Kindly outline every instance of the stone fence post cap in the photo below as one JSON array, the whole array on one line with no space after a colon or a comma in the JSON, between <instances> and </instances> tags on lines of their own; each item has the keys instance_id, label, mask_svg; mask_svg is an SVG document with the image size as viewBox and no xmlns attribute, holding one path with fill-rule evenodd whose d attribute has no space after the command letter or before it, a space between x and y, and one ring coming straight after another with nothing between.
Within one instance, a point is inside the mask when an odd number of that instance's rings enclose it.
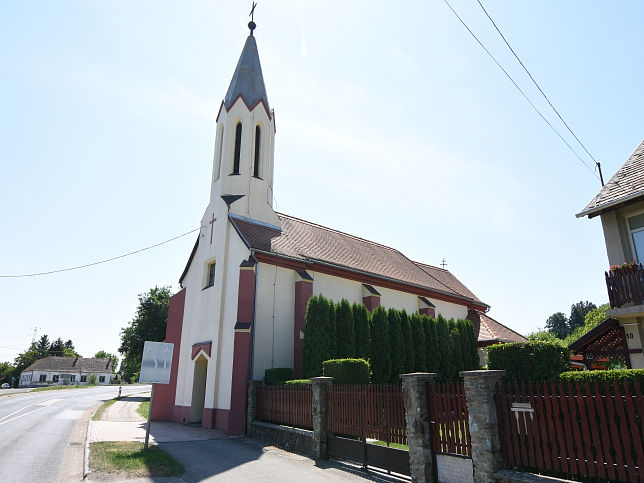
<instances>
[{"instance_id":1,"label":"stone fence post cap","mask_svg":"<svg viewBox=\"0 0 644 483\"><path fill-rule=\"evenodd\" d=\"M415 372L417 373L413 373L401 374L400 376L403 380L406 379L436 379L437 375L437 373L436 373Z\"/></svg>"},{"instance_id":2,"label":"stone fence post cap","mask_svg":"<svg viewBox=\"0 0 644 483\"><path fill-rule=\"evenodd\" d=\"M465 378L483 378L487 377L492 378L497 378L502 377L506 375L506 370L475 370L473 371L464 371L459 373L459 376Z\"/></svg>"},{"instance_id":3,"label":"stone fence post cap","mask_svg":"<svg viewBox=\"0 0 644 483\"><path fill-rule=\"evenodd\" d=\"M333 381L333 377L323 376L318 376L320 377L314 377L309 379L314 382L326 383L330 383Z\"/></svg>"}]
</instances>

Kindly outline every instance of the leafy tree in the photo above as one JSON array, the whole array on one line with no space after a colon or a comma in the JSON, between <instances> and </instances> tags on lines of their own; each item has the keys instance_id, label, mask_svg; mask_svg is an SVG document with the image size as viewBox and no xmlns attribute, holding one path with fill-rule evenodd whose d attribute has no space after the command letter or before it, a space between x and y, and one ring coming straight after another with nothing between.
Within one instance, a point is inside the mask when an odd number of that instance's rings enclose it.
<instances>
[{"instance_id":1,"label":"leafy tree","mask_svg":"<svg viewBox=\"0 0 644 483\"><path fill-rule=\"evenodd\" d=\"M0 384L7 382L6 383L12 384L12 377L17 375L15 371L16 367L9 362L0 362Z\"/></svg>"},{"instance_id":2,"label":"leafy tree","mask_svg":"<svg viewBox=\"0 0 644 483\"><path fill-rule=\"evenodd\" d=\"M425 329L422 317L418 313L413 313L410 318L412 339L414 352L414 372L428 372L427 365L426 352Z\"/></svg>"},{"instance_id":3,"label":"leafy tree","mask_svg":"<svg viewBox=\"0 0 644 483\"><path fill-rule=\"evenodd\" d=\"M353 317L351 306L346 299L343 299L336 307L335 313L336 315L336 329L337 351L337 358L352 358L356 356L355 351L355 337Z\"/></svg>"},{"instance_id":4,"label":"leafy tree","mask_svg":"<svg viewBox=\"0 0 644 483\"><path fill-rule=\"evenodd\" d=\"M404 357L404 366L403 373L409 373L414 372L415 358L415 354L411 331L411 327L409 317L404 309L400 314L401 330L402 334Z\"/></svg>"},{"instance_id":5,"label":"leafy tree","mask_svg":"<svg viewBox=\"0 0 644 483\"><path fill-rule=\"evenodd\" d=\"M88 385L95 385L97 384L97 380L96 373L91 373L88 378Z\"/></svg>"},{"instance_id":6,"label":"leafy tree","mask_svg":"<svg viewBox=\"0 0 644 483\"><path fill-rule=\"evenodd\" d=\"M329 305L325 298L321 296L314 296L309 299L305 316L303 359L303 376L307 378L320 376L322 373L322 362L331 358L329 354L330 336L329 338L328 323L329 312L327 306Z\"/></svg>"},{"instance_id":7,"label":"leafy tree","mask_svg":"<svg viewBox=\"0 0 644 483\"><path fill-rule=\"evenodd\" d=\"M50 346L48 355L61 357L63 356L64 344L63 340L60 337L53 342L52 342Z\"/></svg>"},{"instance_id":8,"label":"leafy tree","mask_svg":"<svg viewBox=\"0 0 644 483\"><path fill-rule=\"evenodd\" d=\"M575 329L572 333L567 336L563 342L565 346L569 346L573 342L577 340L590 331L598 325L606 320L606 310L610 308L609 304L604 304L599 307L591 310L586 315L584 325Z\"/></svg>"},{"instance_id":9,"label":"leafy tree","mask_svg":"<svg viewBox=\"0 0 644 483\"><path fill-rule=\"evenodd\" d=\"M139 303L135 316L128 326L121 330L121 345L118 350L123 356L121 371L124 381L132 381L135 373L140 370L144 341L161 341L165 338L169 301L171 294L170 287L154 287L148 292L138 295Z\"/></svg>"},{"instance_id":10,"label":"leafy tree","mask_svg":"<svg viewBox=\"0 0 644 483\"><path fill-rule=\"evenodd\" d=\"M83 357L78 353L76 351L74 345L71 339L67 340L64 344L64 348L63 352L65 357Z\"/></svg>"},{"instance_id":11,"label":"leafy tree","mask_svg":"<svg viewBox=\"0 0 644 483\"><path fill-rule=\"evenodd\" d=\"M38 355L37 359L39 359L47 357L51 346L49 339L47 335L42 335L38 342L36 344L37 355Z\"/></svg>"},{"instance_id":12,"label":"leafy tree","mask_svg":"<svg viewBox=\"0 0 644 483\"><path fill-rule=\"evenodd\" d=\"M111 359L112 372L115 373L117 369L119 358L115 355L102 350L97 352L94 356L94 358L100 358L102 359L107 358Z\"/></svg>"},{"instance_id":13,"label":"leafy tree","mask_svg":"<svg viewBox=\"0 0 644 483\"><path fill-rule=\"evenodd\" d=\"M371 360L372 382L376 384L384 384L388 383L391 377L390 333L388 319L386 310L381 305L374 310L371 319Z\"/></svg>"},{"instance_id":14,"label":"leafy tree","mask_svg":"<svg viewBox=\"0 0 644 483\"><path fill-rule=\"evenodd\" d=\"M549 317L546 321L546 329L550 332L554 334L557 338L562 339L566 337L570 331L569 321L564 313L560 312L556 312Z\"/></svg>"},{"instance_id":15,"label":"leafy tree","mask_svg":"<svg viewBox=\"0 0 644 483\"><path fill-rule=\"evenodd\" d=\"M399 377L404 371L404 351L401 327L401 322L400 311L390 308L387 314L389 326L390 341L391 349L391 369L390 380L389 382L393 384L399 382Z\"/></svg>"},{"instance_id":16,"label":"leafy tree","mask_svg":"<svg viewBox=\"0 0 644 483\"><path fill-rule=\"evenodd\" d=\"M38 343L33 342L28 349L24 352L19 354L14 360L15 369L15 373L16 377L19 377L23 370L33 363L39 359Z\"/></svg>"},{"instance_id":17,"label":"leafy tree","mask_svg":"<svg viewBox=\"0 0 644 483\"><path fill-rule=\"evenodd\" d=\"M352 312L354 323L355 347L355 357L367 360L370 358L370 341L369 318L369 313L364 305L354 303L352 307Z\"/></svg>"},{"instance_id":18,"label":"leafy tree","mask_svg":"<svg viewBox=\"0 0 644 483\"><path fill-rule=\"evenodd\" d=\"M561 343L561 339L558 338L554 333L547 330L538 330L529 334L527 338L530 342L535 342Z\"/></svg>"},{"instance_id":19,"label":"leafy tree","mask_svg":"<svg viewBox=\"0 0 644 483\"><path fill-rule=\"evenodd\" d=\"M591 302L585 301L581 301L576 303L571 306L571 311L570 316L568 321L569 327L569 333L573 331L578 327L584 326L586 316L590 311L597 308L595 304Z\"/></svg>"}]
</instances>

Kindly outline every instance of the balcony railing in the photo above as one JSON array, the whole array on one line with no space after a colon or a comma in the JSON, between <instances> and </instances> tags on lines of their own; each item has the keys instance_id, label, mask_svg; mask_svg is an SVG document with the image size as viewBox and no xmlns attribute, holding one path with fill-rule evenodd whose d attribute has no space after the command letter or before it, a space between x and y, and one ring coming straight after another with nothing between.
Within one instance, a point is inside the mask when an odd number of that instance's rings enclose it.
<instances>
[{"instance_id":1,"label":"balcony railing","mask_svg":"<svg viewBox=\"0 0 644 483\"><path fill-rule=\"evenodd\" d=\"M605 273L606 281L610 304L611 308L620 307L631 302L636 305L644 303L644 267L641 264L630 267L620 268L616 270L611 270Z\"/></svg>"}]
</instances>

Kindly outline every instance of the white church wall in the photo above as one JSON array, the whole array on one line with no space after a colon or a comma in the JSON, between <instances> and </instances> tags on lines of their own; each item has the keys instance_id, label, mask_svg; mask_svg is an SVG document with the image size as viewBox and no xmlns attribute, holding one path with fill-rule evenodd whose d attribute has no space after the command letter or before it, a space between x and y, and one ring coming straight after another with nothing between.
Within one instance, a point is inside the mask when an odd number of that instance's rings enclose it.
<instances>
[{"instance_id":1,"label":"white church wall","mask_svg":"<svg viewBox=\"0 0 644 483\"><path fill-rule=\"evenodd\" d=\"M295 291L295 271L271 265L259 263L257 269L256 313L255 320L253 379L263 379L265 370L274 367L293 367L293 338Z\"/></svg>"},{"instance_id":2,"label":"white church wall","mask_svg":"<svg viewBox=\"0 0 644 483\"><path fill-rule=\"evenodd\" d=\"M362 303L362 283L338 277L317 272L309 272L314 279L313 286L313 295L321 295L336 302L340 302L343 298L347 299L351 304L356 303Z\"/></svg>"},{"instance_id":3,"label":"white church wall","mask_svg":"<svg viewBox=\"0 0 644 483\"><path fill-rule=\"evenodd\" d=\"M381 294L380 305L388 309L390 308L394 308L398 310L406 310L408 314L412 314L418 312L418 295L379 287L375 287L377 291Z\"/></svg>"},{"instance_id":4,"label":"white church wall","mask_svg":"<svg viewBox=\"0 0 644 483\"><path fill-rule=\"evenodd\" d=\"M433 299L429 299L436 307L436 315L440 314L448 320L452 318L455 320L462 319L466 319L468 312L467 306L459 305L439 300Z\"/></svg>"}]
</instances>

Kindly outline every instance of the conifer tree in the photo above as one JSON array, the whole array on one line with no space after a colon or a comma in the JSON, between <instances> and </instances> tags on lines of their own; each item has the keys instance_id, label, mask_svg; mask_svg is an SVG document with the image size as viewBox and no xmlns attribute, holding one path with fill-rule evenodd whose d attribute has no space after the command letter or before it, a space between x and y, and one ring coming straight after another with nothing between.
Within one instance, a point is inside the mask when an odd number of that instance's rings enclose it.
<instances>
[{"instance_id":1,"label":"conifer tree","mask_svg":"<svg viewBox=\"0 0 644 483\"><path fill-rule=\"evenodd\" d=\"M440 357L438 364L438 379L444 381L449 380L454 372L452 368L451 352L448 323L446 319L440 313L436 320L436 327L438 346Z\"/></svg>"},{"instance_id":2,"label":"conifer tree","mask_svg":"<svg viewBox=\"0 0 644 483\"><path fill-rule=\"evenodd\" d=\"M404 350L401 326L401 322L400 311L390 308L387 314L388 318L391 349L391 370L390 383L393 384L399 382L399 377L404 371Z\"/></svg>"},{"instance_id":3,"label":"conifer tree","mask_svg":"<svg viewBox=\"0 0 644 483\"><path fill-rule=\"evenodd\" d=\"M457 323L452 329L449 336L451 349L451 372L449 375L449 380L455 380L460 372L464 370L464 361L462 347L461 331L459 329L459 324Z\"/></svg>"},{"instance_id":4,"label":"conifer tree","mask_svg":"<svg viewBox=\"0 0 644 483\"><path fill-rule=\"evenodd\" d=\"M480 361L479 357L477 340L472 322L469 320L465 320L466 328L466 337L469 342L468 344L469 366L469 370L476 370L480 368Z\"/></svg>"},{"instance_id":5,"label":"conifer tree","mask_svg":"<svg viewBox=\"0 0 644 483\"><path fill-rule=\"evenodd\" d=\"M411 331L411 327L409 317L404 309L400 314L401 329L403 342L404 358L404 364L403 373L409 373L414 372L415 359L414 354L414 348Z\"/></svg>"},{"instance_id":6,"label":"conifer tree","mask_svg":"<svg viewBox=\"0 0 644 483\"><path fill-rule=\"evenodd\" d=\"M391 351L387 313L383 307L379 306L374 311L371 318L371 360L372 382L378 384L385 384L389 382L391 375Z\"/></svg>"},{"instance_id":7,"label":"conifer tree","mask_svg":"<svg viewBox=\"0 0 644 483\"><path fill-rule=\"evenodd\" d=\"M414 372L427 372L426 352L425 333L424 327L420 314L414 313L410 318L411 330L414 353Z\"/></svg>"},{"instance_id":8,"label":"conifer tree","mask_svg":"<svg viewBox=\"0 0 644 483\"><path fill-rule=\"evenodd\" d=\"M304 337L303 356L302 360L303 366L303 374L305 378L316 377L322 375L322 362L329 359L328 349L330 344L330 339L328 329L328 311L326 299L321 296L314 296L309 299L305 318Z\"/></svg>"},{"instance_id":9,"label":"conifer tree","mask_svg":"<svg viewBox=\"0 0 644 483\"><path fill-rule=\"evenodd\" d=\"M354 303L352 307L352 312L354 324L355 342L355 357L367 360L370 358L370 338L369 313L364 305Z\"/></svg>"},{"instance_id":10,"label":"conifer tree","mask_svg":"<svg viewBox=\"0 0 644 483\"><path fill-rule=\"evenodd\" d=\"M353 316L351 306L345 298L340 303L336 305L335 315L336 313L336 322L337 358L355 358L355 340Z\"/></svg>"},{"instance_id":11,"label":"conifer tree","mask_svg":"<svg viewBox=\"0 0 644 483\"><path fill-rule=\"evenodd\" d=\"M437 331L437 324L435 319L426 316L422 316L423 324L425 328L426 348L426 359L428 372L437 374L439 373L441 358L441 351L439 345Z\"/></svg>"},{"instance_id":12,"label":"conifer tree","mask_svg":"<svg viewBox=\"0 0 644 483\"><path fill-rule=\"evenodd\" d=\"M337 358L337 337L336 322L335 305L332 300L324 299L326 305L327 317L327 324L329 336L328 359L332 359Z\"/></svg>"}]
</instances>

